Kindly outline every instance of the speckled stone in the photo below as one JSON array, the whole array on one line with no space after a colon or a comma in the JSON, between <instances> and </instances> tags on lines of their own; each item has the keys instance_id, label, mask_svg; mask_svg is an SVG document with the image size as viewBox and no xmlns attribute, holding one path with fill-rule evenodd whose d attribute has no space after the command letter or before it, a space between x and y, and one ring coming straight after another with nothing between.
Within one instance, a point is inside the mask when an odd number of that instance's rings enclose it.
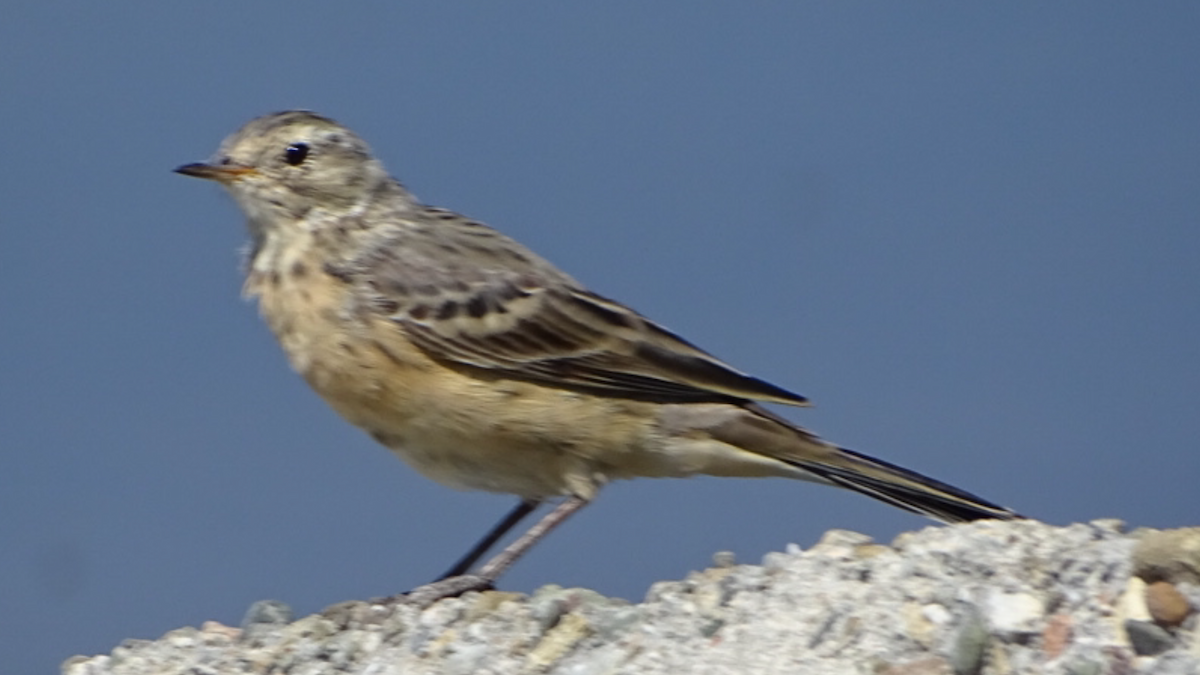
<instances>
[{"instance_id":1,"label":"speckled stone","mask_svg":"<svg viewBox=\"0 0 1200 675\"><path fill-rule=\"evenodd\" d=\"M810 548L766 555L763 566L735 564L730 556L718 556L718 565L677 581L656 582L640 604L605 597L591 590L545 586L531 596L504 592L470 593L422 607L382 600L345 602L318 614L291 621L281 605L257 605L242 628L214 624L173 630L157 640L126 640L108 655L70 658L61 667L65 675L206 675L222 673L313 675L443 675L540 673L547 675L783 674L1002 675L1010 673L1167 675L1200 673L1200 622L1188 616L1168 630L1148 619L1168 617L1147 594L1169 594L1135 576L1134 550L1145 543L1146 532L1127 535L1109 521L1054 527L1033 521L983 521L904 534L885 547L858 533L834 531ZM1141 570L1178 570L1183 536L1175 536L1168 556L1150 556ZM1186 596L1200 591L1173 581L1170 587Z\"/></svg>"}]
</instances>

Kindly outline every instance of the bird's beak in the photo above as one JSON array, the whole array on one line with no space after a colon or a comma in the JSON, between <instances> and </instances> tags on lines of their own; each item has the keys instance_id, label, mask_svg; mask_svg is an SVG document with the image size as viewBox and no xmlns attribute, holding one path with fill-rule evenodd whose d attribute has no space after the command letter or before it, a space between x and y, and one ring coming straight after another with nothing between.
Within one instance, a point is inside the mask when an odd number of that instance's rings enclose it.
<instances>
[{"instance_id":1,"label":"bird's beak","mask_svg":"<svg viewBox=\"0 0 1200 675\"><path fill-rule=\"evenodd\" d=\"M217 181L223 184L230 184L247 175L257 174L256 168L235 164L226 164L216 165L204 163L192 163L183 165L173 170L177 173L199 178Z\"/></svg>"}]
</instances>

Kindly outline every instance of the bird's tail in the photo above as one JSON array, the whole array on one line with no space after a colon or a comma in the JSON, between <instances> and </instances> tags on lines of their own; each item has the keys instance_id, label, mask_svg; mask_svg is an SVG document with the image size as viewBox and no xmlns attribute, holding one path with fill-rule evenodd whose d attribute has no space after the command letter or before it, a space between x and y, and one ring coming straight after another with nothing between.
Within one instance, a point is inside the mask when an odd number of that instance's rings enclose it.
<instances>
[{"instance_id":1,"label":"bird's tail","mask_svg":"<svg viewBox=\"0 0 1200 675\"><path fill-rule=\"evenodd\" d=\"M999 519L1004 520L1022 518L1018 513L963 490L885 461L839 447L836 453L841 461L834 463L828 461L784 460L788 463L835 485L849 489L883 501L897 507L948 523L987 519Z\"/></svg>"},{"instance_id":2,"label":"bird's tail","mask_svg":"<svg viewBox=\"0 0 1200 675\"><path fill-rule=\"evenodd\" d=\"M745 450L771 458L799 470L797 478L805 478L853 490L903 509L946 522L959 522L983 519L1022 519L1019 514L968 492L882 460L832 445L782 417L754 404L742 406L736 414L730 415L728 406L721 408L722 413L703 425L712 437Z\"/></svg>"}]
</instances>

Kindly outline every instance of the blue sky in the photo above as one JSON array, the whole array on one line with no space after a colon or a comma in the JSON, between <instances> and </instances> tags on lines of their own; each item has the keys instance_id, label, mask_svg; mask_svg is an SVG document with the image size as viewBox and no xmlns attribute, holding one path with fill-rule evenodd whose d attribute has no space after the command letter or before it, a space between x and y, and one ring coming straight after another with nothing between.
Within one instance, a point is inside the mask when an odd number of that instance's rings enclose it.
<instances>
[{"instance_id":1,"label":"blue sky","mask_svg":"<svg viewBox=\"0 0 1200 675\"><path fill-rule=\"evenodd\" d=\"M359 131L396 175L424 200L480 218L524 242L602 294L622 300L735 365L814 399L816 408L786 414L838 443L935 476L1055 524L1115 516L1139 527L1196 526L1200 215L1200 6L1193 3L560 3L216 4L75 2L6 8L0 27L0 118L6 131L0 181L0 607L0 659L16 672L47 672L71 654L106 652L126 637L150 638L210 619L236 624L250 602L275 597L308 614L334 602L396 593L433 578L513 504L508 497L455 492L422 478L333 414L292 372L252 306L238 299L242 217L218 188L170 173L176 165L206 158L224 136L255 115L302 106L334 117ZM706 566L713 551L731 550L748 563L793 541L807 547L831 527L863 531L883 541L928 522L851 493L783 480L697 480L618 483L520 563L501 585L524 592L550 582L639 599L651 583Z\"/></svg>"}]
</instances>

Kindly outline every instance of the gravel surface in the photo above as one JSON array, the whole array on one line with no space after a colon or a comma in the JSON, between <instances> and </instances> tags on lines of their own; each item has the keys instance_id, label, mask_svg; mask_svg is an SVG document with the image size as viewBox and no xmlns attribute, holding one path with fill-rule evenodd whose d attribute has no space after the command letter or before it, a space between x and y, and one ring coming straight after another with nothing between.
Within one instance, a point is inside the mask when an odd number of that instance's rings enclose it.
<instances>
[{"instance_id":1,"label":"gravel surface","mask_svg":"<svg viewBox=\"0 0 1200 675\"><path fill-rule=\"evenodd\" d=\"M404 604L351 601L294 621L287 606L273 601L254 603L240 628L214 623L174 630L157 640L126 640L108 655L72 658L63 664L63 675L361 674L365 675L555 673L576 675L676 673L772 673L901 675L1035 673L1086 675L1137 673L1200 674L1200 528L1123 533L1117 520L1053 527L1033 521L990 521L904 533L888 546L856 533L832 530L812 549L767 554L760 565L738 565L728 553L714 555L714 566L679 581L657 582L639 605L608 598L589 590L547 586L530 595L501 592L472 593L421 609Z\"/></svg>"}]
</instances>

